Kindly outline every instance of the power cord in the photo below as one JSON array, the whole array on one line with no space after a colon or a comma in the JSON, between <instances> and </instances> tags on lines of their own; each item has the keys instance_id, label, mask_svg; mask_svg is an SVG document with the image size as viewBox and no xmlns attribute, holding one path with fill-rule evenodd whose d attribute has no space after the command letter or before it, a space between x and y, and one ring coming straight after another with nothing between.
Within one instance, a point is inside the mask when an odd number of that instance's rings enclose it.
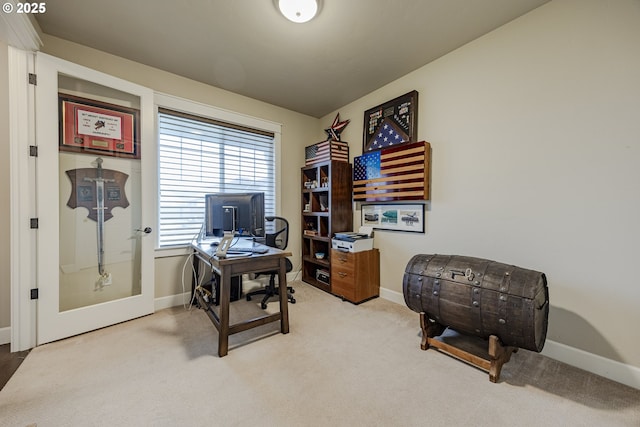
<instances>
[{"instance_id":1,"label":"power cord","mask_svg":"<svg viewBox=\"0 0 640 427\"><path fill-rule=\"evenodd\" d=\"M198 278L194 267L192 258L196 255L193 252L188 255L183 265L182 272L181 281L183 293L183 308L186 310L191 310L195 299L195 293L193 294L188 307L184 299L184 295L186 291L184 279L185 275L186 265L190 262L192 273L192 281L194 277L198 283L198 286L201 286L203 274L201 278ZM191 241L193 244L194 240L197 244L198 238L202 235L204 228L204 222L199 232L194 235Z\"/></svg>"},{"instance_id":2,"label":"power cord","mask_svg":"<svg viewBox=\"0 0 640 427\"><path fill-rule=\"evenodd\" d=\"M206 303L211 304L214 300L213 294L207 289L202 286L199 286L195 288L194 292L200 292L205 295L201 295ZM211 299L211 301L208 300Z\"/></svg>"},{"instance_id":3,"label":"power cord","mask_svg":"<svg viewBox=\"0 0 640 427\"><path fill-rule=\"evenodd\" d=\"M182 270L181 281L183 293L182 292L183 298L183 307L186 311L187 305L184 296L186 292L185 283L185 279L184 281L187 263L190 263L192 271L192 277L196 277L196 281L198 279L197 278L195 270L192 259L194 256L193 252L186 257Z\"/></svg>"}]
</instances>

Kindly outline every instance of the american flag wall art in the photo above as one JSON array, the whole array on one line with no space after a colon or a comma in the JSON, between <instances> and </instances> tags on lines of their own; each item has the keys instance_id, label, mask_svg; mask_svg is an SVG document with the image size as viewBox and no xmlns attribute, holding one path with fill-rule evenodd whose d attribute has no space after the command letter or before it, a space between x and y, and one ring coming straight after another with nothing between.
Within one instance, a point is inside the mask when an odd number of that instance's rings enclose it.
<instances>
[{"instance_id":1,"label":"american flag wall art","mask_svg":"<svg viewBox=\"0 0 640 427\"><path fill-rule=\"evenodd\" d=\"M365 153L361 156L354 157L353 187L354 201L386 201L409 200L429 200L429 180L430 146L428 142L422 141Z\"/></svg>"}]
</instances>

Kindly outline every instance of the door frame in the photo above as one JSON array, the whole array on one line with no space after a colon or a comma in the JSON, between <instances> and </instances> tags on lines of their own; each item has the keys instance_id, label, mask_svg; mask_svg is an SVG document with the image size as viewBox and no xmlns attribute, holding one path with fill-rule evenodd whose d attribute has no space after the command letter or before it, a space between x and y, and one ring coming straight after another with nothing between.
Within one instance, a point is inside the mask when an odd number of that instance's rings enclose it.
<instances>
[{"instance_id":1,"label":"door frame","mask_svg":"<svg viewBox=\"0 0 640 427\"><path fill-rule=\"evenodd\" d=\"M30 299L30 289L36 288L35 275L35 265L31 262L35 253L35 230L30 228L29 218L35 217L35 204L30 192L35 180L35 158L29 156L28 149L34 139L34 106L35 87L28 82L29 73L34 73L34 53L8 46L9 91L10 163L10 233L11 329L11 352L21 351L36 347L36 320L37 300Z\"/></svg>"},{"instance_id":2,"label":"door frame","mask_svg":"<svg viewBox=\"0 0 640 427\"><path fill-rule=\"evenodd\" d=\"M155 139L154 95L151 89L42 53L32 53L10 48L10 110L13 114L10 118L11 135L10 139L12 168L11 173L11 291L11 351L21 351L52 340L51 337L41 337L38 330L39 314L41 301L31 299L31 290L38 287L45 278L39 277L39 264L46 253L38 243L40 231L31 229L29 219L38 217L36 198L37 182L36 164L38 159L29 156L29 146L39 144L36 132L36 110L42 107L35 104L36 87L28 82L28 74L33 73L40 58L56 67L59 72L131 93L140 97L140 119L143 155L140 161L142 170L149 170L148 179L143 178L141 191L142 197L142 208L141 228L155 223L155 177L157 153ZM143 277L140 298L131 298L127 305L139 305L141 315L154 313L154 253L155 240L153 236L142 237L142 260L141 269ZM78 329L74 334L107 326L102 319L87 325L86 330ZM115 323L125 320L117 316L105 315ZM39 79L46 79L52 76L38 76ZM52 147L39 147L40 151L45 150ZM74 322L66 322L69 326Z\"/></svg>"}]
</instances>

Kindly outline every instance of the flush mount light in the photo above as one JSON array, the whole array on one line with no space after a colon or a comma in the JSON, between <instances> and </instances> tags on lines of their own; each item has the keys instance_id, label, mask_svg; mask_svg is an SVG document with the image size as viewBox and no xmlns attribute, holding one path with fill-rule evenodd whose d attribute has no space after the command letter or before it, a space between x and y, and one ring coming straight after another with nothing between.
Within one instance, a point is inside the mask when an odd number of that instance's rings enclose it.
<instances>
[{"instance_id":1,"label":"flush mount light","mask_svg":"<svg viewBox=\"0 0 640 427\"><path fill-rule=\"evenodd\" d=\"M286 18L295 23L304 23L314 18L318 11L318 0L276 0L280 11Z\"/></svg>"}]
</instances>

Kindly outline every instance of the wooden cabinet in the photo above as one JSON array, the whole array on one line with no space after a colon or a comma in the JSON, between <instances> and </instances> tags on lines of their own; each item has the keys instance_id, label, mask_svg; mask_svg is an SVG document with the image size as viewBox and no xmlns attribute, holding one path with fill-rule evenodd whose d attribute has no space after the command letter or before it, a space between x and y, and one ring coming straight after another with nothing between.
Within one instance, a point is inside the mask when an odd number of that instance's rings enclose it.
<instances>
[{"instance_id":1,"label":"wooden cabinet","mask_svg":"<svg viewBox=\"0 0 640 427\"><path fill-rule=\"evenodd\" d=\"M379 258L379 251L375 248L371 250L358 252L343 252L332 248L331 260L331 292L336 295L357 304L369 299L379 296L380 267Z\"/></svg>"},{"instance_id":2,"label":"wooden cabinet","mask_svg":"<svg viewBox=\"0 0 640 427\"><path fill-rule=\"evenodd\" d=\"M336 232L352 231L353 216L352 207L352 171L351 164L346 162L330 160L301 168L302 206L302 280L330 293L331 291L331 239ZM315 256L319 253L325 254L321 260Z\"/></svg>"}]
</instances>

